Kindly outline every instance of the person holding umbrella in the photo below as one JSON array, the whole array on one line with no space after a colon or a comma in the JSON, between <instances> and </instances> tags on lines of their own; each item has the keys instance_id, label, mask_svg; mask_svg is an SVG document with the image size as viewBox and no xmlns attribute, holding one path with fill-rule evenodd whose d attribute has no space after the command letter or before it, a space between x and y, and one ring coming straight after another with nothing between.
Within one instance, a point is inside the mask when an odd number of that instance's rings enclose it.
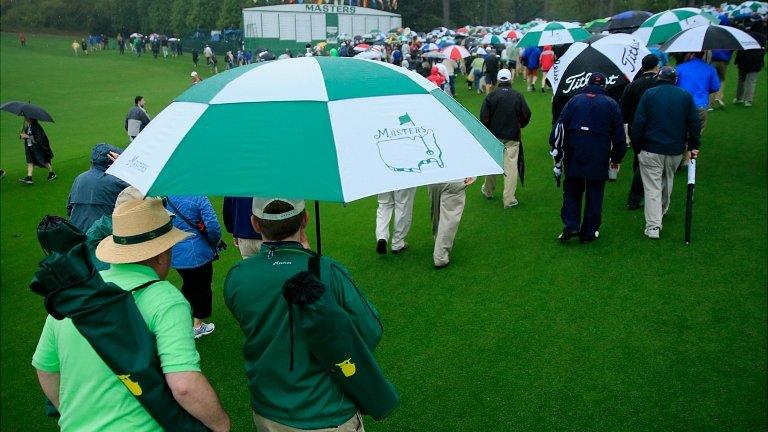
<instances>
[{"instance_id":1,"label":"person holding umbrella","mask_svg":"<svg viewBox=\"0 0 768 432\"><path fill-rule=\"evenodd\" d=\"M653 54L648 54L642 60L642 69L633 82L625 87L621 100L621 105L624 122L627 126L628 130L628 135L631 136L631 129L636 110L640 99L647 90L656 86L656 76L659 70L659 59ZM640 151L634 144L632 147L634 152L633 167L633 177L627 201L627 207L630 211L639 209L644 196L642 180L639 169L639 164L638 155Z\"/></svg>"},{"instance_id":2,"label":"person holding umbrella","mask_svg":"<svg viewBox=\"0 0 768 432\"><path fill-rule=\"evenodd\" d=\"M701 130L697 108L692 95L676 85L677 77L675 69L667 66L661 69L657 76L657 86L646 91L640 99L630 130L630 137L634 148L639 150L638 157L645 197L645 235L651 239L659 239L662 226L662 219L668 210L672 191L675 172L682 159L687 146L692 158L697 158L699 151Z\"/></svg>"},{"instance_id":3,"label":"person holding umbrella","mask_svg":"<svg viewBox=\"0 0 768 432\"><path fill-rule=\"evenodd\" d=\"M521 152L521 129L528 125L532 115L523 95L511 88L512 75L509 69L500 69L497 75L499 86L486 97L482 105L480 117L481 121L505 146L504 155L504 183L503 202L504 208L509 208L519 205L515 195L518 175L518 157ZM496 176L486 176L480 192L488 199L492 199L496 183Z\"/></svg>"},{"instance_id":4,"label":"person holding umbrella","mask_svg":"<svg viewBox=\"0 0 768 432\"><path fill-rule=\"evenodd\" d=\"M736 54L735 63L738 69L738 80L736 96L733 103L738 105L742 104L746 107L751 107L759 73L764 67L765 48L766 44L765 27L762 21L757 21L752 24L748 33L751 36L759 43L761 49L743 50L739 50Z\"/></svg>"},{"instance_id":5,"label":"person holding umbrella","mask_svg":"<svg viewBox=\"0 0 768 432\"><path fill-rule=\"evenodd\" d=\"M36 118L25 117L25 125L20 134L20 138L24 143L25 153L27 165L27 176L19 180L23 184L33 185L32 173L35 166L42 168L45 167L48 171L48 175L47 180L51 181L57 177L52 167L51 162L53 156L48 137Z\"/></svg>"},{"instance_id":6,"label":"person holding umbrella","mask_svg":"<svg viewBox=\"0 0 768 432\"><path fill-rule=\"evenodd\" d=\"M601 222L603 195L609 167L617 169L626 151L626 138L620 109L617 103L605 91L606 77L602 73L596 72L590 75L587 87L566 104L550 134L549 142L553 149L552 153L558 166L563 161L565 173L565 180L563 186L563 205L561 211L561 217L564 227L558 238L562 243L578 235L582 243L588 243L598 239ZM585 207L582 216L582 200L585 196Z\"/></svg>"}]
</instances>

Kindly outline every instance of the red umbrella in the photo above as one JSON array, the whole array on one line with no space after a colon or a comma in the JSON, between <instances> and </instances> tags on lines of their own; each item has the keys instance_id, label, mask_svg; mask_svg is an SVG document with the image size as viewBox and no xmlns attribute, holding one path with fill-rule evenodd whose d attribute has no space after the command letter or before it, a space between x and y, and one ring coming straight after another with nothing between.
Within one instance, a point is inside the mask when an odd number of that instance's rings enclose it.
<instances>
[{"instance_id":1,"label":"red umbrella","mask_svg":"<svg viewBox=\"0 0 768 432\"><path fill-rule=\"evenodd\" d=\"M356 45L353 49L356 51L360 52L368 50L370 47L370 45L363 43Z\"/></svg>"},{"instance_id":2,"label":"red umbrella","mask_svg":"<svg viewBox=\"0 0 768 432\"><path fill-rule=\"evenodd\" d=\"M441 52L449 58L457 61L463 58L469 57L471 55L467 49L461 46L455 45L444 48Z\"/></svg>"}]
</instances>

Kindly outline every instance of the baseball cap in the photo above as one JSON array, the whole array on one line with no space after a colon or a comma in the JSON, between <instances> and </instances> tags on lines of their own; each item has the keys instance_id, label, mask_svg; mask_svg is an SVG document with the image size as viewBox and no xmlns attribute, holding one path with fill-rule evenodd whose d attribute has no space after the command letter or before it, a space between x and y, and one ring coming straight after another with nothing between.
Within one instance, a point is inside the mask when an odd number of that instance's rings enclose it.
<instances>
[{"instance_id":1,"label":"baseball cap","mask_svg":"<svg viewBox=\"0 0 768 432\"><path fill-rule=\"evenodd\" d=\"M500 82L507 82L511 80L511 72L507 69L500 69L497 74L497 80Z\"/></svg>"},{"instance_id":2,"label":"baseball cap","mask_svg":"<svg viewBox=\"0 0 768 432\"><path fill-rule=\"evenodd\" d=\"M664 80L669 81L676 84L677 78L676 70L670 66L666 66L661 68L656 77L658 81L659 80Z\"/></svg>"},{"instance_id":3,"label":"baseball cap","mask_svg":"<svg viewBox=\"0 0 768 432\"><path fill-rule=\"evenodd\" d=\"M198 73L196 71L192 71L190 76L193 77L198 76Z\"/></svg>"},{"instance_id":4,"label":"baseball cap","mask_svg":"<svg viewBox=\"0 0 768 432\"><path fill-rule=\"evenodd\" d=\"M606 76L599 72L596 72L591 74L588 80L588 85L596 85L601 87L605 87L606 83Z\"/></svg>"},{"instance_id":5,"label":"baseball cap","mask_svg":"<svg viewBox=\"0 0 768 432\"><path fill-rule=\"evenodd\" d=\"M649 54L642 58L642 70L644 71L648 71L652 69L658 65L659 63L659 59L653 54Z\"/></svg>"},{"instance_id":6,"label":"baseball cap","mask_svg":"<svg viewBox=\"0 0 768 432\"><path fill-rule=\"evenodd\" d=\"M267 198L253 197L252 204L252 214L260 219L275 221L288 219L301 213L305 208L305 204L304 200L294 200L282 198ZM283 202L292 207L292 209L279 214L267 213L264 211L268 205L277 201Z\"/></svg>"}]
</instances>

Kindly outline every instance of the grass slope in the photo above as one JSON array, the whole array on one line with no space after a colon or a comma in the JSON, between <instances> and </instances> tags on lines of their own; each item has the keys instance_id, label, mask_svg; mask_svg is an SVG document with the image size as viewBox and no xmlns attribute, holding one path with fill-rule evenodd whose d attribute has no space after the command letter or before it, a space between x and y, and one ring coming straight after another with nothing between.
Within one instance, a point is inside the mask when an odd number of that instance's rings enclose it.
<instances>
[{"instance_id":1,"label":"grass slope","mask_svg":"<svg viewBox=\"0 0 768 432\"><path fill-rule=\"evenodd\" d=\"M554 188L546 141L550 126L549 95L524 93L534 113L532 123L524 132L528 168L526 186L519 189L520 207L503 211L498 194L494 201L482 200L478 182L468 190L467 204L448 270L433 271L427 197L422 187L417 195L409 252L396 256L374 254L375 199L369 198L345 206L323 205L324 252L344 262L381 311L386 331L376 356L401 393L402 404L387 421L366 423L370 431L674 430L683 431L757 431L766 429L766 244L766 73L761 74L754 108L732 107L711 114L700 157L693 244L683 247L684 177L679 176L661 241L645 240L642 213L624 209L630 178L627 162L617 183L607 185L600 241L589 245L557 244L561 190ZM15 180L23 175L23 149L16 136L22 120L7 113L0 115L1 165L10 175L0 183L1 338L0 390L1 430L56 431L55 422L42 416L42 398L30 361L45 315L41 300L26 288L41 254L34 227L44 214L63 214L71 180L89 166L90 149L98 141L127 145L122 122L135 94L144 94L154 115L187 87L191 56L170 60L121 56L113 51L75 59L68 38L29 35L28 48L21 50L13 34L1 37L0 100L30 100L49 109L57 123L45 125L56 154L54 164L60 179L48 184L38 171L34 187L24 187ZM232 248L215 265L214 334L198 341L204 370L234 420L234 430L250 430L251 420L241 358L241 334L221 301L223 276L238 257ZM460 85L458 100L476 114L482 99ZM731 100L735 87L735 67L730 68L726 100ZM254 128L266 123L254 118Z\"/></svg>"}]
</instances>

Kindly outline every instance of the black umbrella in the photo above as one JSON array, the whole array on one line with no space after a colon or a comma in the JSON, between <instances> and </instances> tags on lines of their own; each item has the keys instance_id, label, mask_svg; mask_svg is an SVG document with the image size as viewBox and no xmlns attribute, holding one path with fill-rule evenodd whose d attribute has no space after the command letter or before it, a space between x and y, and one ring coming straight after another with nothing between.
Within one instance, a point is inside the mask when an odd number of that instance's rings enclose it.
<instances>
[{"instance_id":1,"label":"black umbrella","mask_svg":"<svg viewBox=\"0 0 768 432\"><path fill-rule=\"evenodd\" d=\"M19 101L11 101L0 105L0 110L8 111L19 116L23 116L41 121L54 122L54 121L50 114L40 107L32 104Z\"/></svg>"},{"instance_id":2,"label":"black umbrella","mask_svg":"<svg viewBox=\"0 0 768 432\"><path fill-rule=\"evenodd\" d=\"M517 163L518 175L520 180L521 186L524 186L525 170L525 164L523 143L521 139L519 146L519 153Z\"/></svg>"},{"instance_id":3,"label":"black umbrella","mask_svg":"<svg viewBox=\"0 0 768 432\"><path fill-rule=\"evenodd\" d=\"M605 29L613 33L617 32L630 33L637 29L640 25L653 14L650 12L633 10L623 12L611 17Z\"/></svg>"}]
</instances>

